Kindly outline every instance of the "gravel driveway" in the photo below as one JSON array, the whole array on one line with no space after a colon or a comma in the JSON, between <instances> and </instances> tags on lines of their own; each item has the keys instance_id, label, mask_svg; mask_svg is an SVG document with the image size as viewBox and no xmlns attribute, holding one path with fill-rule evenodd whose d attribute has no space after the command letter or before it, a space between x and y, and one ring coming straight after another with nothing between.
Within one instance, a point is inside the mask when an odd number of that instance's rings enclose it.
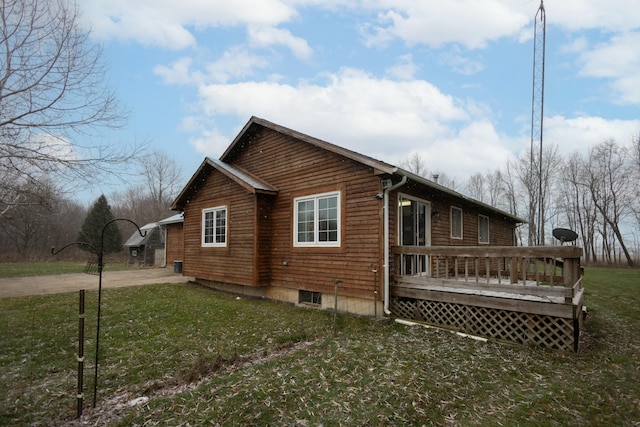
<instances>
[{"instance_id":1,"label":"gravel driveway","mask_svg":"<svg viewBox=\"0 0 640 427\"><path fill-rule=\"evenodd\" d=\"M0 279L0 298L33 295L41 295L74 291L83 289L87 290L98 289L99 281L99 276L81 273L7 278ZM146 269L117 271L103 271L102 282L103 288L109 288L161 283L185 283L192 279L173 272L171 268Z\"/></svg>"}]
</instances>

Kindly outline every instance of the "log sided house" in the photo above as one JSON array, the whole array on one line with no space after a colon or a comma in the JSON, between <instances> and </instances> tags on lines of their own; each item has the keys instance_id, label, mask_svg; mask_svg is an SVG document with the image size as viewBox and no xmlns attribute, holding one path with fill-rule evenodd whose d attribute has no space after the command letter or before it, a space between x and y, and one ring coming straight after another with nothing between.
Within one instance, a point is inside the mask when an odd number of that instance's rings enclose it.
<instances>
[{"instance_id":1,"label":"log sided house","mask_svg":"<svg viewBox=\"0 0 640 427\"><path fill-rule=\"evenodd\" d=\"M400 168L253 116L218 160L206 157L175 201L171 209L182 211L184 244L182 272L213 288L253 296L371 315L390 315L455 327L463 331L523 342L534 342L560 348L577 346L575 314L583 302L573 263L570 288L556 272L563 267L553 254L524 252L515 246L515 228L525 221ZM560 325L548 320L535 322L552 325L530 332L531 316L562 316ZM546 293L542 288L553 288L553 297L562 297L561 308L544 309ZM541 263L534 266L536 282L532 285L532 260L540 255ZM564 255L575 257L575 252L566 247ZM512 311L516 313L517 327L511 324ZM552 329L553 339L546 338L545 329ZM333 298L339 283L339 301ZM553 274L546 266L553 259ZM493 323L492 329L477 323ZM532 288L535 301L528 297ZM545 286L551 276L552 286Z\"/></svg>"}]
</instances>

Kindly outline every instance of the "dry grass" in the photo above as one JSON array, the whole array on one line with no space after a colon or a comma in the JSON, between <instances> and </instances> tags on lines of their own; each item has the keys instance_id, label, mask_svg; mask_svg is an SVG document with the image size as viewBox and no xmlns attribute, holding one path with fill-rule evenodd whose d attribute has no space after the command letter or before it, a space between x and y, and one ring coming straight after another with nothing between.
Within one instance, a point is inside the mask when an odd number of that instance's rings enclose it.
<instances>
[{"instance_id":1,"label":"dry grass","mask_svg":"<svg viewBox=\"0 0 640 427\"><path fill-rule=\"evenodd\" d=\"M640 425L640 315L637 310L638 270L588 270L585 284L590 311L580 354L470 340L445 331L339 316L338 334L333 335L332 313L297 308L265 301L241 300L192 287L165 285L112 290L105 294L104 351L97 409L86 408L81 422L74 421L75 371L74 295L0 300L3 315L1 348L11 348L0 357L1 381L0 424L13 425L290 425L543 425Z\"/></svg>"}]
</instances>

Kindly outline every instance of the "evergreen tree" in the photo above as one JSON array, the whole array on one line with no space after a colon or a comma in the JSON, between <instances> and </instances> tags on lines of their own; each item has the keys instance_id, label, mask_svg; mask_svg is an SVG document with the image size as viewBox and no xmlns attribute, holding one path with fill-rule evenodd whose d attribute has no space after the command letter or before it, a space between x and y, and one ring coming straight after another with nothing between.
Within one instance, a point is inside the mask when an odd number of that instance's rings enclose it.
<instances>
[{"instance_id":1,"label":"evergreen tree","mask_svg":"<svg viewBox=\"0 0 640 427\"><path fill-rule=\"evenodd\" d=\"M101 195L94 204L88 214L77 238L77 241L89 244L99 251L100 249L102 234L103 229L106 223L114 219L114 216L105 196ZM115 222L111 222L104 231L103 254L116 253L122 251L123 239L121 233Z\"/></svg>"}]
</instances>

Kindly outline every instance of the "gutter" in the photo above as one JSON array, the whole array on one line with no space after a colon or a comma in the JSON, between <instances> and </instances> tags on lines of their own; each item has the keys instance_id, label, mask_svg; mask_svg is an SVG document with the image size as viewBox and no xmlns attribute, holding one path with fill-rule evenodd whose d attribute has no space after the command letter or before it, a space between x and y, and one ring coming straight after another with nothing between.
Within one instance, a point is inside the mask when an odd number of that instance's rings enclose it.
<instances>
[{"instance_id":1,"label":"gutter","mask_svg":"<svg viewBox=\"0 0 640 427\"><path fill-rule=\"evenodd\" d=\"M384 276L384 286L383 290L384 294L384 311L385 315L389 315L392 313L389 309L389 283L390 279L389 268L389 193L394 190L404 185L407 181L407 176L402 176L401 181L385 189L384 190L383 200L384 218L384 258L383 262Z\"/></svg>"}]
</instances>

